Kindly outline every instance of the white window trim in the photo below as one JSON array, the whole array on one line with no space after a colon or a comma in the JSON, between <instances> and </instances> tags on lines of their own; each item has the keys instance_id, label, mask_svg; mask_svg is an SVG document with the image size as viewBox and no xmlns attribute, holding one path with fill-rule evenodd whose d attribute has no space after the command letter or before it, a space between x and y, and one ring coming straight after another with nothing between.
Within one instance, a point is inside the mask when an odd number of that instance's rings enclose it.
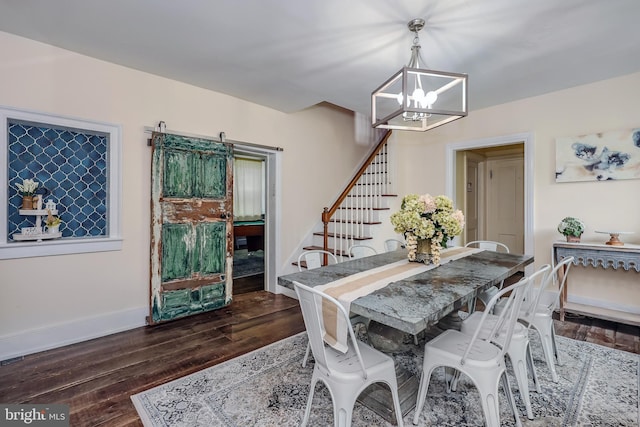
<instances>
[{"instance_id":1,"label":"white window trim","mask_svg":"<svg viewBox=\"0 0 640 427\"><path fill-rule=\"evenodd\" d=\"M121 195L122 191L121 166L122 162L121 137L121 126L107 123L61 116L0 106L0 185L5 190L0 192L0 259L8 259L43 256L121 250L122 246L121 227ZM109 134L108 168L109 178L109 190L107 195L108 213L107 236L71 238L52 240L12 242L7 234L8 178L8 136L7 121L10 119L22 120L52 125L100 132Z\"/></svg>"}]
</instances>

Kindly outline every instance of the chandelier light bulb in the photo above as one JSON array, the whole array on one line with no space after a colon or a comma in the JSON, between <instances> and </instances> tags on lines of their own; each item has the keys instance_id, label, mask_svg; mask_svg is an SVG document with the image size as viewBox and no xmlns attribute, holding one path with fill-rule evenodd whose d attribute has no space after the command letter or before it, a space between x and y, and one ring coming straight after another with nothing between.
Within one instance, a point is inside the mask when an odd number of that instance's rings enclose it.
<instances>
[{"instance_id":1,"label":"chandelier light bulb","mask_svg":"<svg viewBox=\"0 0 640 427\"><path fill-rule=\"evenodd\" d=\"M399 105L402 105L403 101L403 93L401 92L399 93L398 93L397 97L397 101Z\"/></svg>"},{"instance_id":2,"label":"chandelier light bulb","mask_svg":"<svg viewBox=\"0 0 640 427\"><path fill-rule=\"evenodd\" d=\"M420 88L416 88L413 93L412 96L414 103L414 104L417 108L419 104L423 104L425 97L424 91Z\"/></svg>"},{"instance_id":3,"label":"chandelier light bulb","mask_svg":"<svg viewBox=\"0 0 640 427\"><path fill-rule=\"evenodd\" d=\"M425 103L429 106L429 108L437 101L438 95L437 93L433 91L429 91L426 95L424 99L425 99Z\"/></svg>"}]
</instances>

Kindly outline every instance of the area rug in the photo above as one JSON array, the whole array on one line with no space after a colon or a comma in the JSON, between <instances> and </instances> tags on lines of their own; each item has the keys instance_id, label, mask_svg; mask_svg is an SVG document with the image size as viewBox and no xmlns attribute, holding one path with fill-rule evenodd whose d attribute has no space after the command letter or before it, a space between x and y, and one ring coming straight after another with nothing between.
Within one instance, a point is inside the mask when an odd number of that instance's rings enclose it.
<instances>
[{"instance_id":1,"label":"area rug","mask_svg":"<svg viewBox=\"0 0 640 427\"><path fill-rule=\"evenodd\" d=\"M245 249L234 251L233 264L233 278L239 278L264 273L264 251L260 250L252 252L249 252Z\"/></svg>"},{"instance_id":2,"label":"area rug","mask_svg":"<svg viewBox=\"0 0 640 427\"><path fill-rule=\"evenodd\" d=\"M301 364L307 343L306 333L301 333L226 362L135 395L131 397L145 427L176 426L280 426L299 426L303 416L313 368L313 359L304 369ZM639 377L640 356L558 336L558 343L562 365L556 368L560 378L559 383L553 383L543 358L539 340L532 334L532 345L534 360L542 387L542 394L532 390L531 397L535 420L529 420L523 415L524 407L512 377L511 382L524 426L639 426ZM438 369L432 379L424 409L420 416L419 426L483 426L483 416L477 392L468 379L462 376L455 392L446 393L443 370ZM323 383L318 383L308 426L333 426L332 399ZM388 426L392 425L364 406L356 402L352 422L353 427ZM419 372L422 365L422 344L395 355L396 360L413 372ZM505 397L500 402L502 426L516 425ZM404 426L412 426L413 410L404 417Z\"/></svg>"}]
</instances>

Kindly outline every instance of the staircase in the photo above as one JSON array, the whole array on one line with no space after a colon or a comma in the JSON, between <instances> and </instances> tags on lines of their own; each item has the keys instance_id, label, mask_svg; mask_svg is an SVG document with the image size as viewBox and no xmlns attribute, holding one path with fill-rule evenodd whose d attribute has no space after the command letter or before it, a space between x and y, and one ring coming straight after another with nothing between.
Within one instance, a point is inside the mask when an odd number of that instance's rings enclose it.
<instances>
[{"instance_id":1,"label":"staircase","mask_svg":"<svg viewBox=\"0 0 640 427\"><path fill-rule=\"evenodd\" d=\"M392 131L387 131L365 161L361 167L336 201L330 208L324 208L322 215L322 229L313 233L313 241L311 246L304 246L302 250L324 249L334 254L340 260L346 260L348 256L348 250L351 245L358 243L366 244L375 237L376 227L380 227L382 223L380 219L381 213L389 210L388 204L389 198L398 196L394 194L389 147L387 143ZM328 263L325 258L324 264Z\"/></svg>"}]
</instances>

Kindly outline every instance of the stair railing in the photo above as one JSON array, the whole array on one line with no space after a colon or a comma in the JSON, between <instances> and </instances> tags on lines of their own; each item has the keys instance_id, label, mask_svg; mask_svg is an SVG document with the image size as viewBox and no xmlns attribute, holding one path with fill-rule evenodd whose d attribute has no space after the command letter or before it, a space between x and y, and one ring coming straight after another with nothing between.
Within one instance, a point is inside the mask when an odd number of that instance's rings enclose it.
<instances>
[{"instance_id":1,"label":"stair railing","mask_svg":"<svg viewBox=\"0 0 640 427\"><path fill-rule=\"evenodd\" d=\"M333 221L333 233L334 243L333 253L337 256L345 253L342 242L345 236L360 237L364 236L365 224L373 221L374 217L373 209L381 205L381 199L387 190L389 179L389 168L387 142L392 133L388 129L383 135L368 157L331 207L325 207L322 214L323 230L323 249L329 251L329 223ZM344 211L339 221L334 217L339 208ZM328 259L325 253L323 263L327 265ZM338 246L337 242L340 242L340 249Z\"/></svg>"}]
</instances>

